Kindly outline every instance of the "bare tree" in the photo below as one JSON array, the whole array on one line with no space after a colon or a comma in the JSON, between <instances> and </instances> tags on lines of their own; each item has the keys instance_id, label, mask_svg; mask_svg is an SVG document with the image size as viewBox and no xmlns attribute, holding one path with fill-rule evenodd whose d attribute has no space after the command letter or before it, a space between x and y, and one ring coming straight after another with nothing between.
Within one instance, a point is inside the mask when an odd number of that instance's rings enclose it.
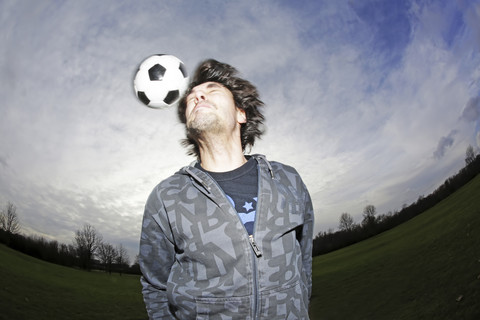
<instances>
[{"instance_id":1,"label":"bare tree","mask_svg":"<svg viewBox=\"0 0 480 320\"><path fill-rule=\"evenodd\" d=\"M362 225L366 226L370 226L376 223L376 218L375 216L377 212L375 206L371 205L368 205L364 208L363 215Z\"/></svg>"},{"instance_id":2,"label":"bare tree","mask_svg":"<svg viewBox=\"0 0 480 320\"><path fill-rule=\"evenodd\" d=\"M97 254L100 259L101 263L105 265L105 271L111 274L112 268L113 263L114 263L118 256L117 250L111 244L103 242L99 242L98 247Z\"/></svg>"},{"instance_id":3,"label":"bare tree","mask_svg":"<svg viewBox=\"0 0 480 320\"><path fill-rule=\"evenodd\" d=\"M8 233L15 234L19 232L20 230L20 225L18 216L16 210L16 206L10 202L9 201L5 207L5 209L0 212L0 228Z\"/></svg>"},{"instance_id":4,"label":"bare tree","mask_svg":"<svg viewBox=\"0 0 480 320\"><path fill-rule=\"evenodd\" d=\"M352 216L350 214L346 213L342 213L340 217L339 228L340 230L345 231L349 231L353 229L354 225L354 220Z\"/></svg>"},{"instance_id":5,"label":"bare tree","mask_svg":"<svg viewBox=\"0 0 480 320\"><path fill-rule=\"evenodd\" d=\"M139 254L137 254L134 259L133 263L130 267L130 271L136 274L141 274L139 263Z\"/></svg>"},{"instance_id":6,"label":"bare tree","mask_svg":"<svg viewBox=\"0 0 480 320\"><path fill-rule=\"evenodd\" d=\"M130 259L127 252L126 248L121 244L118 246L117 247L117 253L116 264L118 264L120 274L122 274L124 270L125 267L128 267L129 261Z\"/></svg>"},{"instance_id":7,"label":"bare tree","mask_svg":"<svg viewBox=\"0 0 480 320\"><path fill-rule=\"evenodd\" d=\"M81 268L85 269L90 270L91 266L91 262L98 247L98 244L102 242L102 237L93 226L89 224L85 224L81 230L77 230L75 234L74 242L74 246L77 252Z\"/></svg>"},{"instance_id":8,"label":"bare tree","mask_svg":"<svg viewBox=\"0 0 480 320\"><path fill-rule=\"evenodd\" d=\"M475 160L476 156L475 152L472 146L470 145L469 145L466 150L466 153L465 162L467 166Z\"/></svg>"}]
</instances>

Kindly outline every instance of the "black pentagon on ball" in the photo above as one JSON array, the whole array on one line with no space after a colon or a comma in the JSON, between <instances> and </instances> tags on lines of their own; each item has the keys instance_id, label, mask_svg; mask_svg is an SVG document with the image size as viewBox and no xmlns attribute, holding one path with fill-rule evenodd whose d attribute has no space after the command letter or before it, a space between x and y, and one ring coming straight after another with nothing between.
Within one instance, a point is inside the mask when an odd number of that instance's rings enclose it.
<instances>
[{"instance_id":1,"label":"black pentagon on ball","mask_svg":"<svg viewBox=\"0 0 480 320\"><path fill-rule=\"evenodd\" d=\"M179 97L179 90L171 90L173 91L169 91L165 98L163 100L165 103L169 105L176 101Z\"/></svg>"},{"instance_id":2,"label":"black pentagon on ball","mask_svg":"<svg viewBox=\"0 0 480 320\"><path fill-rule=\"evenodd\" d=\"M148 98L144 92L140 91L139 92L138 90L137 95L140 101L142 101L144 104L148 106L149 102L150 104L150 99L148 99Z\"/></svg>"},{"instance_id":3,"label":"black pentagon on ball","mask_svg":"<svg viewBox=\"0 0 480 320\"><path fill-rule=\"evenodd\" d=\"M166 70L167 69L159 64L155 64L155 65L151 67L148 71L150 80L153 81L158 81L162 80L165 74Z\"/></svg>"}]
</instances>

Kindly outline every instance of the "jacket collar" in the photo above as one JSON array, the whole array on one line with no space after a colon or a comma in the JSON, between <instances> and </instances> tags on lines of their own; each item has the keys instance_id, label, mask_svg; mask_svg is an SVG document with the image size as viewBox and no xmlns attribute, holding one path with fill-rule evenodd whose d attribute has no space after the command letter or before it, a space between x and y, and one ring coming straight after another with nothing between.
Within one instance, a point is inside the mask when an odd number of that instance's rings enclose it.
<instances>
[{"instance_id":1,"label":"jacket collar","mask_svg":"<svg viewBox=\"0 0 480 320\"><path fill-rule=\"evenodd\" d=\"M184 174L189 176L192 180L196 184L208 195L210 195L212 191L212 183L214 183L209 175L201 170L195 167L199 160L191 162L193 163L180 169L179 174ZM246 155L247 158L253 157L257 162L261 169L262 170L267 170L273 180L275 178L272 167L269 161L267 160L265 155L259 154L254 154L252 155Z\"/></svg>"}]
</instances>

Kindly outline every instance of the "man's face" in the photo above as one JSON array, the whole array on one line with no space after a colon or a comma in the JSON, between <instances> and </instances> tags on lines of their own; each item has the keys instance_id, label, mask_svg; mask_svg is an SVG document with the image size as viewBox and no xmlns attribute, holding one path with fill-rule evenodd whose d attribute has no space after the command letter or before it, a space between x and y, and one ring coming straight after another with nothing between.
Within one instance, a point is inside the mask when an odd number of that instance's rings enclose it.
<instances>
[{"instance_id":1,"label":"man's face","mask_svg":"<svg viewBox=\"0 0 480 320\"><path fill-rule=\"evenodd\" d=\"M206 82L193 88L191 92L186 99L186 108L185 112L187 129L201 133L209 131L214 132L218 132L224 129L234 129L242 123L246 122L245 114L243 110L236 108L232 93L225 87L221 84L214 82Z\"/></svg>"}]
</instances>

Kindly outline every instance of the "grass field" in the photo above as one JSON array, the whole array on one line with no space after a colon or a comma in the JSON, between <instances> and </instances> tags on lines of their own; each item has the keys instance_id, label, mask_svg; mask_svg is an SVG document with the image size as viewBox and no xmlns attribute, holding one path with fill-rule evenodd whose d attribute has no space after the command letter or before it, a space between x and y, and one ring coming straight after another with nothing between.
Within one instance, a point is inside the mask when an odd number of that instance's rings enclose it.
<instances>
[{"instance_id":1,"label":"grass field","mask_svg":"<svg viewBox=\"0 0 480 320\"><path fill-rule=\"evenodd\" d=\"M329 320L344 319L480 319L480 176L459 191L432 209L392 230L347 248L314 258L313 296L311 303L311 318ZM87 272L51 264L30 257L0 245L0 319L147 319L140 291L139 276Z\"/></svg>"},{"instance_id":2,"label":"grass field","mask_svg":"<svg viewBox=\"0 0 480 320\"><path fill-rule=\"evenodd\" d=\"M438 205L413 219L389 231L355 245L321 256L314 258L313 297L311 303L311 319L480 319L480 175L474 180Z\"/></svg>"},{"instance_id":3,"label":"grass field","mask_svg":"<svg viewBox=\"0 0 480 320\"><path fill-rule=\"evenodd\" d=\"M67 319L131 319L146 319L147 317L140 291L139 276L113 274L109 275L102 272L88 272L60 266L42 261L12 250L4 245L0 245L0 319L36 319L40 320Z\"/></svg>"}]
</instances>

